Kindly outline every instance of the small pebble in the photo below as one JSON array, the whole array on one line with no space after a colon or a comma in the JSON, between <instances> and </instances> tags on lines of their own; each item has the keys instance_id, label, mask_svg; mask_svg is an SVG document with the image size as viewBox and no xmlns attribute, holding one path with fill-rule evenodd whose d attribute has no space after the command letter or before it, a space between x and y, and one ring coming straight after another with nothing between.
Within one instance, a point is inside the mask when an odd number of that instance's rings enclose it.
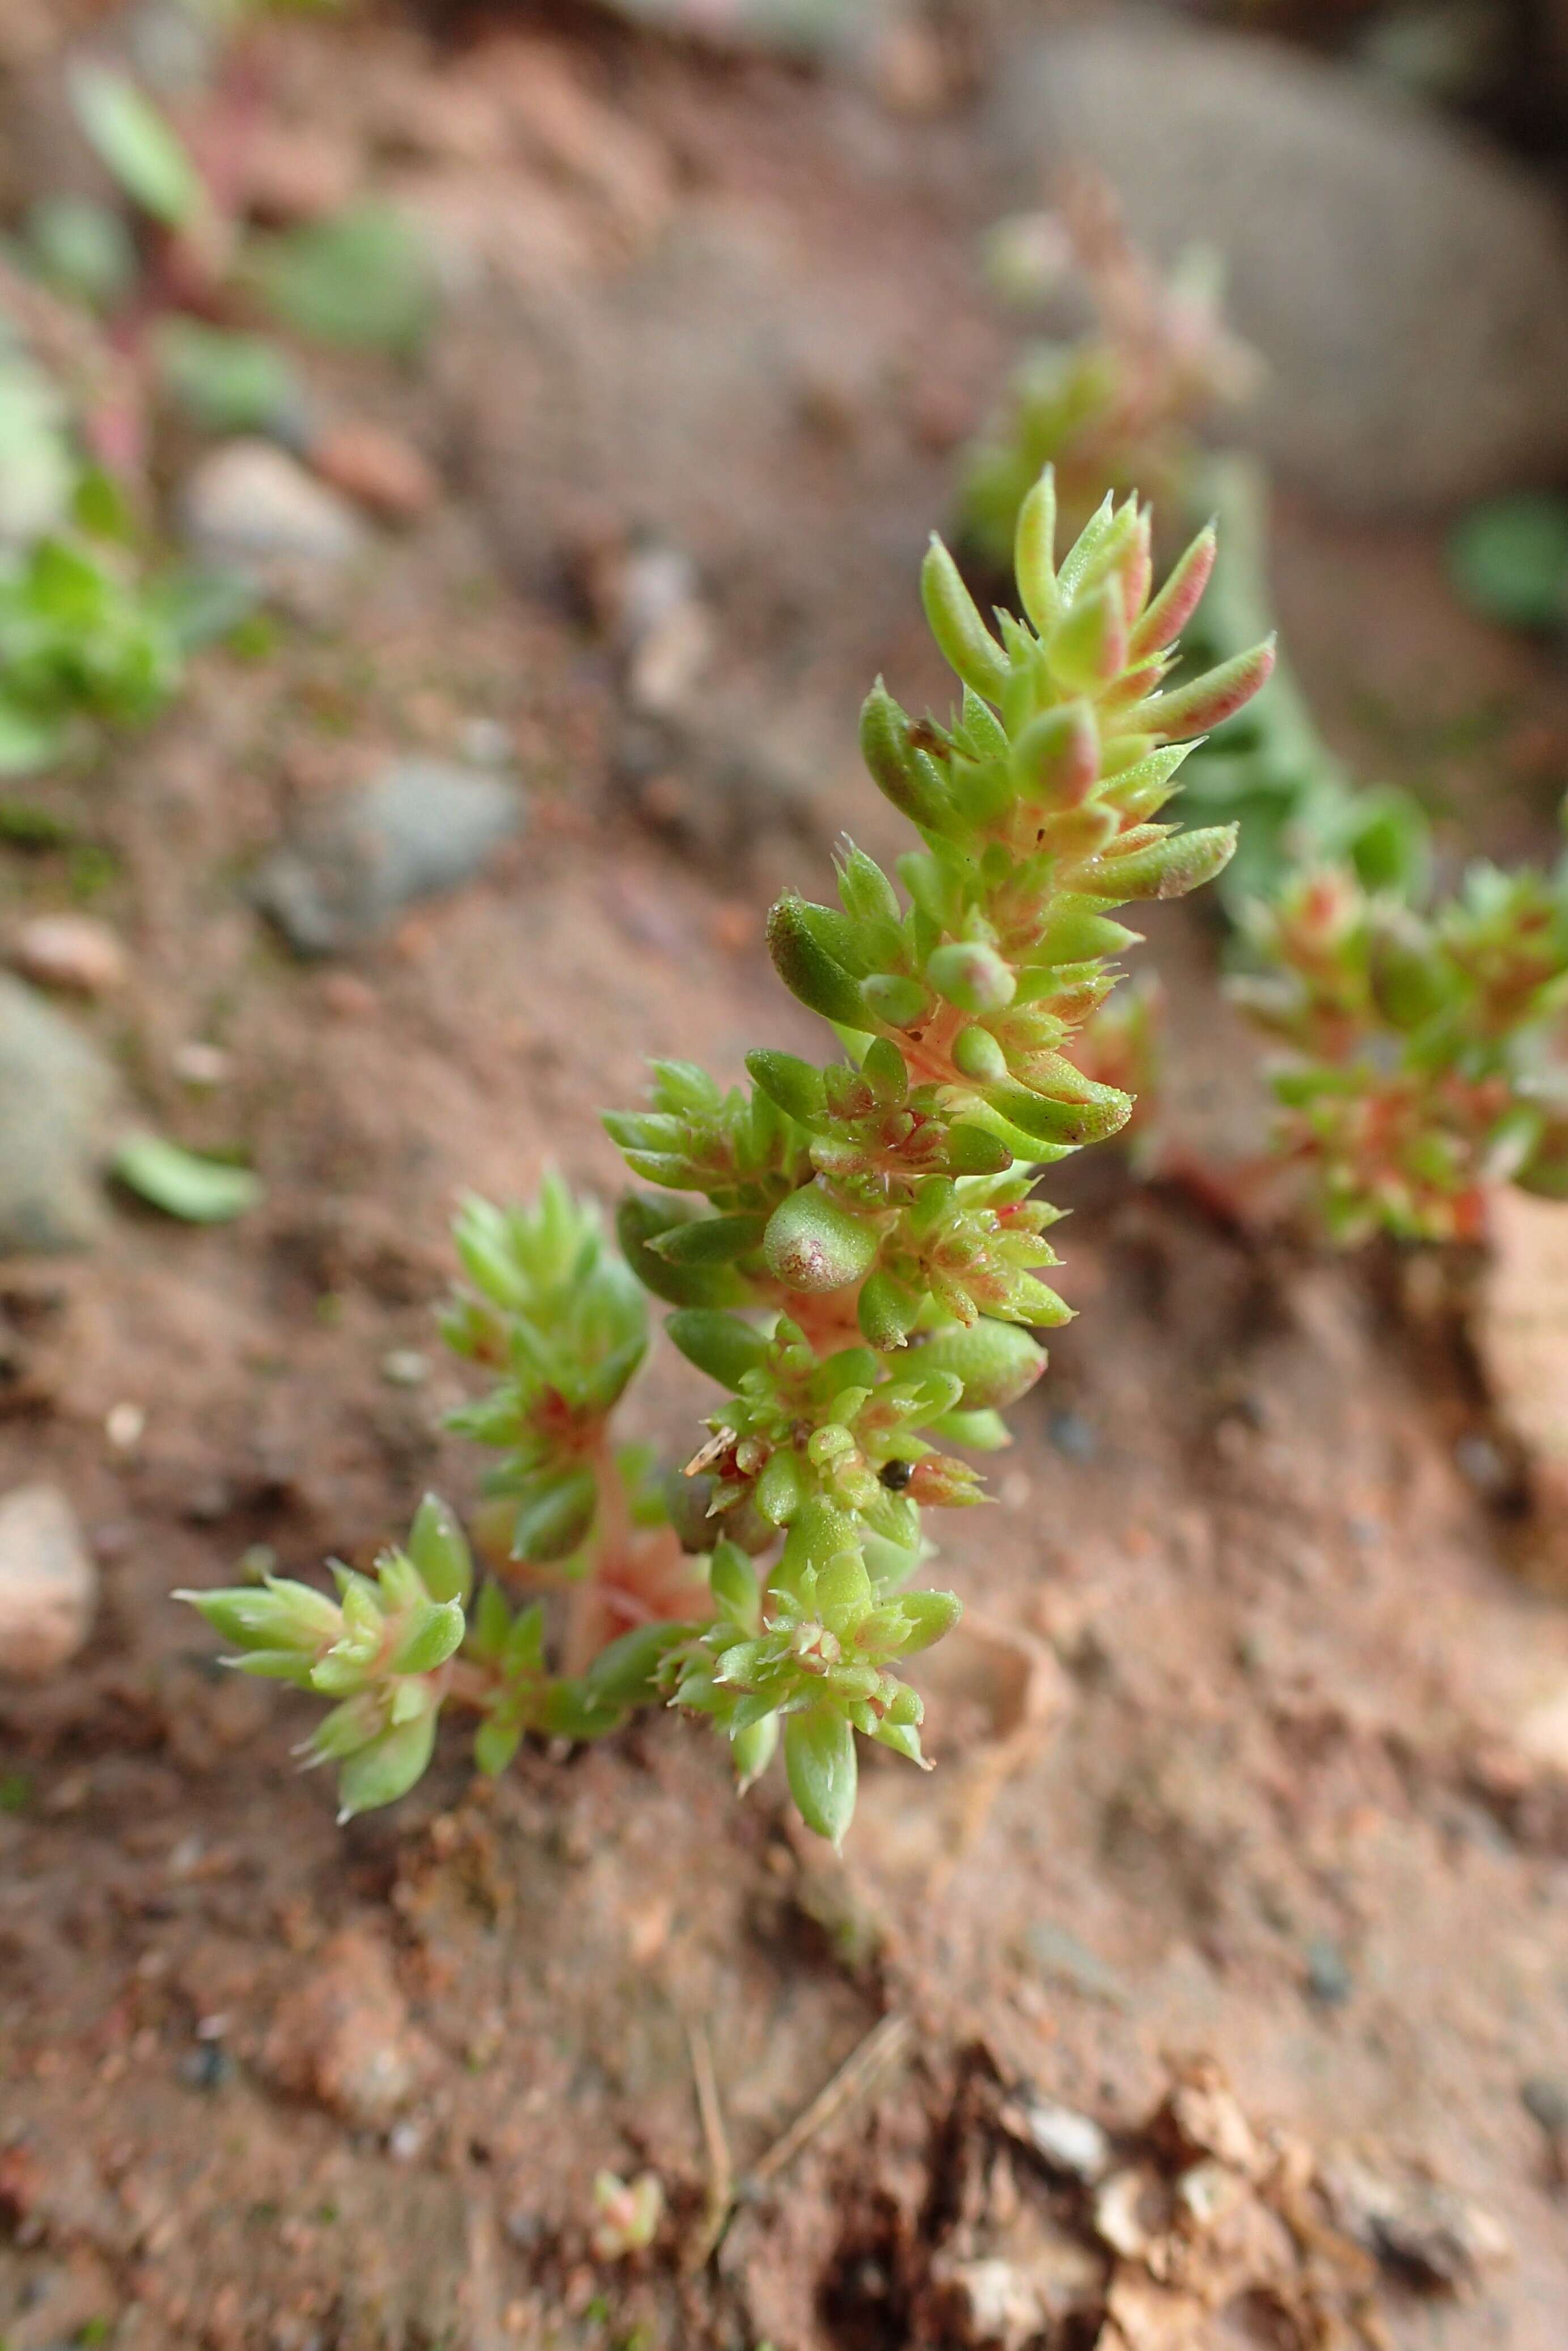
<instances>
[{"instance_id":1,"label":"small pebble","mask_svg":"<svg viewBox=\"0 0 1568 2351\"><path fill-rule=\"evenodd\" d=\"M414 1388L423 1384L429 1376L431 1367L428 1357L421 1352L412 1349L394 1349L384 1354L381 1364L382 1377L391 1385L404 1388Z\"/></svg>"},{"instance_id":2,"label":"small pebble","mask_svg":"<svg viewBox=\"0 0 1568 2351\"><path fill-rule=\"evenodd\" d=\"M1090 2185L1100 2180L1110 2168L1113 2152L1107 2134L1092 2117L1039 2095L1027 2086L1004 2102L999 2116L1004 2129L1035 2152L1051 2170Z\"/></svg>"},{"instance_id":3,"label":"small pebble","mask_svg":"<svg viewBox=\"0 0 1568 2351\"><path fill-rule=\"evenodd\" d=\"M1342 2007L1350 1999L1354 1987L1354 1980L1347 1961L1336 1944L1328 1938L1314 1938L1307 1945L1305 1950L1306 1987L1311 1998L1323 2008Z\"/></svg>"},{"instance_id":4,"label":"small pebble","mask_svg":"<svg viewBox=\"0 0 1568 2351\"><path fill-rule=\"evenodd\" d=\"M414 445L390 430L366 421L351 421L329 428L309 448L310 464L320 479L373 513L395 522L411 522L429 512L440 497L440 485L432 468Z\"/></svg>"},{"instance_id":5,"label":"small pebble","mask_svg":"<svg viewBox=\"0 0 1568 2351\"><path fill-rule=\"evenodd\" d=\"M235 2070L233 2058L218 2040L208 2040L184 2054L179 2064L180 2079L189 2086L210 2094L221 2089L232 2079Z\"/></svg>"},{"instance_id":6,"label":"small pebble","mask_svg":"<svg viewBox=\"0 0 1568 2351\"><path fill-rule=\"evenodd\" d=\"M35 917L20 925L10 946L9 960L26 977L41 985L95 997L113 992L124 984L129 966L120 937L105 924L87 915L62 914Z\"/></svg>"},{"instance_id":7,"label":"small pebble","mask_svg":"<svg viewBox=\"0 0 1568 2351\"><path fill-rule=\"evenodd\" d=\"M1501 1500L1519 1486L1518 1474L1501 1447L1490 1436L1479 1431L1467 1434L1458 1440L1454 1448L1456 1466L1470 1488L1485 1500Z\"/></svg>"},{"instance_id":8,"label":"small pebble","mask_svg":"<svg viewBox=\"0 0 1568 2351\"><path fill-rule=\"evenodd\" d=\"M1529 2076L1521 2085L1520 2095L1525 2109L1553 2145L1568 2148L1568 2083L1557 2077L1541 2074Z\"/></svg>"},{"instance_id":9,"label":"small pebble","mask_svg":"<svg viewBox=\"0 0 1568 2351\"><path fill-rule=\"evenodd\" d=\"M1059 1409L1052 1412L1048 1424L1051 1439L1058 1450L1070 1459L1085 1462L1093 1458L1098 1449L1098 1437L1092 1426L1080 1415L1069 1409Z\"/></svg>"},{"instance_id":10,"label":"small pebble","mask_svg":"<svg viewBox=\"0 0 1568 2351\"><path fill-rule=\"evenodd\" d=\"M0 1499L0 1663L6 1674L26 1680L45 1680L70 1660L86 1641L96 1609L99 1584L96 1566L67 1496L53 1485L37 1483L17 1487Z\"/></svg>"},{"instance_id":11,"label":"small pebble","mask_svg":"<svg viewBox=\"0 0 1568 2351\"><path fill-rule=\"evenodd\" d=\"M201 1091L215 1090L227 1082L233 1073L233 1057L222 1048L203 1040L193 1040L182 1044L173 1053L171 1065L174 1075L183 1084Z\"/></svg>"},{"instance_id":12,"label":"small pebble","mask_svg":"<svg viewBox=\"0 0 1568 2351\"><path fill-rule=\"evenodd\" d=\"M380 1002L375 989L359 975L345 970L328 974L321 983L319 993L323 1006L335 1019L354 1020L363 1019L375 1012Z\"/></svg>"},{"instance_id":13,"label":"small pebble","mask_svg":"<svg viewBox=\"0 0 1568 2351\"><path fill-rule=\"evenodd\" d=\"M247 571L282 562L330 572L350 561L365 544L365 531L353 509L335 492L312 476L287 453L266 441L240 437L208 451L186 479L182 491L182 516L185 536L203 558Z\"/></svg>"},{"instance_id":14,"label":"small pebble","mask_svg":"<svg viewBox=\"0 0 1568 2351\"><path fill-rule=\"evenodd\" d=\"M110 1407L105 1417L104 1427L105 1437L112 1453L127 1458L135 1452L145 1431L147 1415L144 1408L133 1401L122 1400Z\"/></svg>"}]
</instances>

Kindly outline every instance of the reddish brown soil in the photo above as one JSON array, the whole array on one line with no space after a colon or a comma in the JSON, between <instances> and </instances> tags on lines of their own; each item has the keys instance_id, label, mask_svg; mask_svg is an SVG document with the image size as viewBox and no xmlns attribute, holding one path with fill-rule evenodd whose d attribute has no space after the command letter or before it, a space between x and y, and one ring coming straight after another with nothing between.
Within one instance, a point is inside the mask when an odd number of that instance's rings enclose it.
<instances>
[{"instance_id":1,"label":"reddish brown soil","mask_svg":"<svg viewBox=\"0 0 1568 2351\"><path fill-rule=\"evenodd\" d=\"M0 1697L0 2333L9 2351L110 2340L131 2351L496 2351L509 2343L832 2351L968 2340L940 2288L944 2262L1013 2247L1025 2220L1091 2242L1082 2212L999 2147L991 2084L1029 2081L1134 2137L1185 2053L1218 2061L1256 2126L1433 2176L1500 2223L1512 2257L1458 2294L1386 2267L1343 2288L1238 2274L1197 2336L1082 2317L1030 2339L1069 2347L1359 2344L1561 2351L1568 2301L1563 2208L1521 2083L1568 2074L1568 1802L1511 1743L1521 1713L1568 1675L1568 1617L1518 1582L1453 1453L1476 1408L1441 1301L1384 1264L1337 1265L1218 1226L1187 1198L1083 1171L1063 1286L1081 1308L997 1478L1003 1509L958 1521L944 1550L975 1614L933 1696L936 1774L874 1768L842 1865L790 1834L771 1783L737 1805L712 1745L664 1719L570 1758L532 1751L497 1789L476 1789L455 1738L406 1804L338 1831L327 1786L293 1768L305 1708L223 1673L170 1587L217 1582L257 1542L292 1571L371 1552L428 1484L471 1496L474 1465L437 1427L459 1387L431 1343L455 1191L525 1192L549 1160L609 1198L618 1177L595 1108L636 1098L643 1057L674 1050L733 1075L748 1043L808 1040L759 951L768 888L824 859L821 819L887 828L852 780L770 830L753 861L656 842L611 781L612 666L532 559L497 486L511 397L506 319L464 308L423 384L344 370L346 392L419 436L455 486L440 513L384 551L326 636L286 631L268 662L208 658L179 713L59 804L120 862L100 904L134 951L134 986L96 1019L147 1111L193 1143L246 1140L269 1186L267 1207L235 1228L201 1234L126 1210L93 1259L0 1269L17 1367L0 1428L0 1479L57 1478L91 1531L106 1595L89 1650L53 1684ZM497 154L461 127L491 74L480 49L439 81L413 41L298 30L279 71L296 106L337 130L393 92L422 130L404 180L454 218L507 203L591 305L687 205L783 233L830 320L876 297L879 352L929 320L941 398L961 421L1003 346L967 282L967 238L988 202L963 176L963 110L928 125L792 74L609 47L560 53L593 96L597 170ZM877 662L913 699L936 687L915 633L911 559L947 494L941 401L868 444L869 395L851 367L846 440L827 411L759 450L728 540L737 673L779 699L761 565L774 524L791 594L820 567L792 692L838 747ZM1283 600L1301 664L1349 748L1383 726L1406 773L1438 718L1457 805L1525 783L1502 839L1531 835L1563 698L1523 654L1453 615L1430 535L1354 538L1288 507ZM530 831L483 883L422 911L348 969L299 968L256 925L235 879L296 807L400 741L452 749L476 714L504 721L534 789ZM886 2012L914 2021L899 2058L741 2207L716 2260L695 2269L714 2161L694 2094L693 2032L714 2051L732 2162L743 2177ZM1179 1123L1213 1139L1255 1114L1200 938L1171 931ZM669 2213L653 2253L620 2266L589 2258L593 2174L653 2168ZM664 1356L633 1416L676 1446L699 1410L699 1384ZM169 1075L173 1050L198 1036L233 1055L233 1082L198 1110ZM5 859L5 904L60 903L65 861ZM426 1385L389 1385L384 1359L430 1349ZM146 1414L140 1441L117 1453L105 1418L125 1402ZM1458 722L1496 697L1505 719L1467 742Z\"/></svg>"}]
</instances>

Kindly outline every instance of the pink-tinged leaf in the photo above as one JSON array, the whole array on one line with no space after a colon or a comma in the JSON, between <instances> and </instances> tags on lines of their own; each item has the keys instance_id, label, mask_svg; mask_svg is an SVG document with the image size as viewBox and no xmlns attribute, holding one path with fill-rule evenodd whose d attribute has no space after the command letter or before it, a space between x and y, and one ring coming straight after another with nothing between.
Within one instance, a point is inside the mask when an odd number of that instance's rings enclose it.
<instances>
[{"instance_id":1,"label":"pink-tinged leaf","mask_svg":"<svg viewBox=\"0 0 1568 2351\"><path fill-rule=\"evenodd\" d=\"M1133 629L1129 651L1134 660L1171 644L1177 638L1197 608L1206 590L1216 559L1217 534L1212 522L1200 532L1174 567L1163 588Z\"/></svg>"},{"instance_id":2,"label":"pink-tinged leaf","mask_svg":"<svg viewBox=\"0 0 1568 2351\"><path fill-rule=\"evenodd\" d=\"M1147 705L1147 723L1153 731L1168 742L1209 731L1232 716L1252 698L1270 676L1276 658L1273 635L1260 644L1221 664L1186 685L1152 698Z\"/></svg>"}]
</instances>

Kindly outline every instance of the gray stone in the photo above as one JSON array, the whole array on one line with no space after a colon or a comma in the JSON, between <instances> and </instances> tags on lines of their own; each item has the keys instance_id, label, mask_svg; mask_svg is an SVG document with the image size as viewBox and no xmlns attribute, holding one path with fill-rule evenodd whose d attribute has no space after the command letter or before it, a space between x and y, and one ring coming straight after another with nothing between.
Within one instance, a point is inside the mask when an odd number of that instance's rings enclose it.
<instances>
[{"instance_id":1,"label":"gray stone","mask_svg":"<svg viewBox=\"0 0 1568 2351\"><path fill-rule=\"evenodd\" d=\"M1073 158L1104 172L1117 188L1132 230L1165 262L1194 239L1215 246L1226 256L1233 323L1270 362L1257 427L1266 453L1322 494L1364 513L1438 507L1507 484L1551 475L1568 456L1568 248L1549 193L1476 138L1344 70L1263 42L1129 14L1045 35L1011 61L993 110L996 146L1025 201L1035 201L1041 178Z\"/></svg>"},{"instance_id":2,"label":"gray stone","mask_svg":"<svg viewBox=\"0 0 1568 2351\"><path fill-rule=\"evenodd\" d=\"M366 531L348 502L316 479L292 456L270 442L245 437L226 442L203 457L184 483L181 496L181 519L187 540L206 559L271 581L280 569L314 573L337 571L353 559L366 543Z\"/></svg>"},{"instance_id":3,"label":"gray stone","mask_svg":"<svg viewBox=\"0 0 1568 2351\"><path fill-rule=\"evenodd\" d=\"M464 883L478 872L491 850L520 831L527 810L519 786L496 773L431 758L405 757L393 760L375 778L309 820L264 862L252 888L256 903L277 922L298 954L314 957L343 952L375 936L410 902Z\"/></svg>"},{"instance_id":4,"label":"gray stone","mask_svg":"<svg viewBox=\"0 0 1568 2351\"><path fill-rule=\"evenodd\" d=\"M116 1092L112 1070L95 1046L27 985L0 975L0 1255L68 1251L91 1245L101 1230L106 1211L97 1176L104 1153L106 1122Z\"/></svg>"},{"instance_id":5,"label":"gray stone","mask_svg":"<svg viewBox=\"0 0 1568 2351\"><path fill-rule=\"evenodd\" d=\"M1001 2106L999 2119L1009 2135L1032 2149L1051 2171L1092 2185L1109 2172L1113 2158L1113 2146L1103 2128L1091 2116L1042 2096L1027 2085L1011 2095Z\"/></svg>"},{"instance_id":6,"label":"gray stone","mask_svg":"<svg viewBox=\"0 0 1568 2351\"><path fill-rule=\"evenodd\" d=\"M56 1487L41 1483L20 1486L0 1499L0 1671L17 1679L42 1680L56 1672L78 1652L88 1636L97 1606L98 1573L68 1501Z\"/></svg>"}]
</instances>

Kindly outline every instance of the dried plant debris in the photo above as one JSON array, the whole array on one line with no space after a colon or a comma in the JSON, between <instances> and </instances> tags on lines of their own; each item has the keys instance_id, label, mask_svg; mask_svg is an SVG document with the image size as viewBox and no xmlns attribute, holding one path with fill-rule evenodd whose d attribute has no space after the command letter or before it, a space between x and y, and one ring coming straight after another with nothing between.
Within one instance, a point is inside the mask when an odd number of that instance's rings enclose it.
<instances>
[{"instance_id":1,"label":"dried plant debris","mask_svg":"<svg viewBox=\"0 0 1568 2351\"><path fill-rule=\"evenodd\" d=\"M981 2053L958 2100L941 2160L947 2210L914 2297L919 2339L1005 2351L1071 2342L1100 2351L1210 2351L1218 2340L1277 2343L1296 2351L1382 2351L1389 2294L1471 2295L1510 2252L1498 2223L1446 2186L1382 2153L1337 2151L1324 2158L1286 2132L1254 2126L1210 2058L1176 2064L1166 2095L1140 2126L1120 2131L1022 2083L1002 2087Z\"/></svg>"}]
</instances>

